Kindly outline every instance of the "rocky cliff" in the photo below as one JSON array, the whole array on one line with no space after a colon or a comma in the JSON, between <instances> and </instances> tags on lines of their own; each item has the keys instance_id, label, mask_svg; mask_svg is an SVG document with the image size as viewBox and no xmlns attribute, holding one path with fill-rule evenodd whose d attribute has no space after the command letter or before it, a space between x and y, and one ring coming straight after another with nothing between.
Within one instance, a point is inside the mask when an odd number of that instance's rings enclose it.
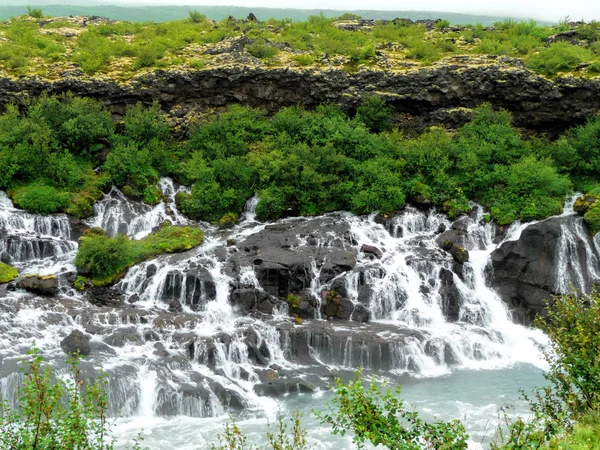
<instances>
[{"instance_id":1,"label":"rocky cliff","mask_svg":"<svg viewBox=\"0 0 600 450\"><path fill-rule=\"evenodd\" d=\"M124 113L126 105L140 101L148 104L158 100L176 124L187 124L189 119L215 109L238 103L275 111L284 106L299 105L310 108L326 102L335 102L351 113L365 96L375 94L382 97L394 108L396 122L400 127L415 128L439 124L453 129L470 119L469 109L485 102L510 110L517 126L551 133L582 122L600 111L600 80L567 76L551 80L529 71L519 59L490 57L454 56L440 61L427 68L414 67L403 70L388 70L380 68L365 68L354 73L332 66L323 69L275 68L242 63L201 70L158 70L140 73L127 81L116 81L106 76L87 77L74 75L52 80L35 77L0 77L0 105L21 101L28 97L68 92L101 100L118 116Z\"/></svg>"}]
</instances>

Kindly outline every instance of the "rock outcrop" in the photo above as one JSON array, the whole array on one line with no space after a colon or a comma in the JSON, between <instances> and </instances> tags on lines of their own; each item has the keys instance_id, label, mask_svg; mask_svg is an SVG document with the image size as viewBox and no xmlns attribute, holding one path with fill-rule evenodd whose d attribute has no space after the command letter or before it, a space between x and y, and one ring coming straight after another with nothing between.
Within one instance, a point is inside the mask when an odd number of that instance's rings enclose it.
<instances>
[{"instance_id":1,"label":"rock outcrop","mask_svg":"<svg viewBox=\"0 0 600 450\"><path fill-rule=\"evenodd\" d=\"M455 128L470 119L469 109L485 102L512 111L516 126L547 131L553 133L591 117L600 110L600 79L575 78L570 76L549 80L528 70L520 60L501 57L454 56L438 62L428 68L415 67L404 70L366 69L351 73L336 67L324 69L270 68L243 64L194 70L159 70L138 74L128 81L117 81L104 77L65 76L57 80L48 80L37 77L0 78L0 106L44 93L55 94L69 91L74 94L102 100L116 116L124 114L126 106L140 101L149 104L158 99L163 110L169 112L174 122L186 125L186 115L238 103L264 108L272 112L285 106L300 105L310 108L325 102L335 102L347 111L354 111L364 96L376 93L393 107L397 124L403 127L418 128L439 123Z\"/></svg>"},{"instance_id":2,"label":"rock outcrop","mask_svg":"<svg viewBox=\"0 0 600 450\"><path fill-rule=\"evenodd\" d=\"M530 225L524 230L518 240L505 242L491 254L491 263L492 267L491 284L501 297L514 311L516 320L527 324L538 314L544 314L546 302L551 301L553 295L572 288L590 292L593 284L600 282L593 277L594 269L586 266L593 257L597 262L598 255L589 232L583 223L581 218L576 216L555 217ZM572 233L578 226L582 233L567 240L566 233Z\"/></svg>"}]
</instances>

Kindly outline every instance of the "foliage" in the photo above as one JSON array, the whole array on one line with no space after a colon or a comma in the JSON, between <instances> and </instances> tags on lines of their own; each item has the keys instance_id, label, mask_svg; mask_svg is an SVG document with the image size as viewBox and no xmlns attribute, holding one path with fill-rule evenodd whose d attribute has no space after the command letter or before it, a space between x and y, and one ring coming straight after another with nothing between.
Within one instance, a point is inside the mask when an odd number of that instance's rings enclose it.
<instances>
[{"instance_id":1,"label":"foliage","mask_svg":"<svg viewBox=\"0 0 600 450\"><path fill-rule=\"evenodd\" d=\"M344 435L350 431L354 433L353 442L361 449L367 441L376 446L381 445L390 449L420 450L425 449L446 449L450 450L467 449L467 435L463 425L457 420L449 422L435 421L429 424L419 417L418 413L407 409L399 396L400 388L393 392L384 385L379 387L374 379L365 388L358 372L355 381L345 384L340 378L336 379L334 397L330 406L330 413L315 413L321 422L331 425L333 434Z\"/></svg>"},{"instance_id":2,"label":"foliage","mask_svg":"<svg viewBox=\"0 0 600 450\"><path fill-rule=\"evenodd\" d=\"M189 11L188 16L188 21L192 23L200 23L207 20L206 16L202 14L196 10L192 11Z\"/></svg>"},{"instance_id":3,"label":"foliage","mask_svg":"<svg viewBox=\"0 0 600 450\"><path fill-rule=\"evenodd\" d=\"M166 221L159 230L139 240L132 240L125 236L121 235L110 237L102 230L97 228L87 230L80 239L78 252L75 260L75 264L80 274L90 276L94 285L106 285L114 282L132 265L165 253L174 253L187 251L201 244L203 240L203 232L197 228L172 226Z\"/></svg>"},{"instance_id":4,"label":"foliage","mask_svg":"<svg viewBox=\"0 0 600 450\"><path fill-rule=\"evenodd\" d=\"M269 447L263 447L273 450L309 450L313 448L307 441L307 431L302 427L301 418L301 413L295 410L291 417L288 421L284 421L282 415L278 414L276 425L269 424L269 431L267 434L267 439L269 443ZM234 422L226 422L223 434L218 435L219 445L211 444L211 450L258 450L257 446L247 444L247 438Z\"/></svg>"},{"instance_id":5,"label":"foliage","mask_svg":"<svg viewBox=\"0 0 600 450\"><path fill-rule=\"evenodd\" d=\"M13 194L12 198L16 206L21 208L28 212L37 213L44 215L61 212L64 212L70 203L70 196L66 193L60 192L50 186L38 184L33 184L17 189Z\"/></svg>"},{"instance_id":6,"label":"foliage","mask_svg":"<svg viewBox=\"0 0 600 450\"><path fill-rule=\"evenodd\" d=\"M535 324L550 337L550 344L544 351L544 356L549 365L549 370L543 374L548 385L536 389L532 395L522 394L529 403L533 414L533 419L527 422L521 418L509 423L506 435L501 435L502 443L492 445L492 450L515 449L578 448L565 445L573 440L580 440L582 434L587 434L586 427L598 428L598 409L600 405L600 336L600 295L595 291L588 295L584 295L574 292L558 296L549 304L546 318L537 317ZM578 421L582 424L572 429Z\"/></svg>"},{"instance_id":7,"label":"foliage","mask_svg":"<svg viewBox=\"0 0 600 450\"><path fill-rule=\"evenodd\" d=\"M528 66L536 71L536 72L551 76L563 71L571 71L579 64L593 59L594 55L588 50L581 47L575 46L568 43L561 42L552 44L547 48L540 51L530 56L528 60Z\"/></svg>"},{"instance_id":8,"label":"foliage","mask_svg":"<svg viewBox=\"0 0 600 450\"><path fill-rule=\"evenodd\" d=\"M29 6L27 6L26 11L27 15L34 18L39 19L43 18L43 12L41 9L37 8L32 8Z\"/></svg>"},{"instance_id":9,"label":"foliage","mask_svg":"<svg viewBox=\"0 0 600 450\"><path fill-rule=\"evenodd\" d=\"M251 44L246 47L246 51L256 58L263 59L267 59L276 56L278 52L277 48L267 44L265 41L261 41L257 40Z\"/></svg>"},{"instance_id":10,"label":"foliage","mask_svg":"<svg viewBox=\"0 0 600 450\"><path fill-rule=\"evenodd\" d=\"M357 111L357 116L358 120L362 121L371 132L378 133L384 131L388 131L391 127L392 109L379 97L371 96L365 98Z\"/></svg>"},{"instance_id":11,"label":"foliage","mask_svg":"<svg viewBox=\"0 0 600 450\"><path fill-rule=\"evenodd\" d=\"M584 219L591 229L593 234L599 233L600 229L600 202L596 201L592 206L584 215Z\"/></svg>"},{"instance_id":12,"label":"foliage","mask_svg":"<svg viewBox=\"0 0 600 450\"><path fill-rule=\"evenodd\" d=\"M7 283L15 279L18 275L18 271L14 268L7 264L1 263L0 261L0 283Z\"/></svg>"},{"instance_id":13,"label":"foliage","mask_svg":"<svg viewBox=\"0 0 600 450\"><path fill-rule=\"evenodd\" d=\"M112 450L115 442L109 433L113 423L106 415L108 399L106 393L106 377L102 374L93 382L84 384L78 365L78 356L72 357L68 360L69 376L65 378L56 376L49 366L45 366L38 349L34 347L28 354L28 359L23 362L24 381L20 391L19 409L12 409L6 400L1 406L0 421L0 448L8 450L29 449L51 449L64 450L71 449ZM140 448L137 442L131 448L136 449Z\"/></svg>"}]
</instances>

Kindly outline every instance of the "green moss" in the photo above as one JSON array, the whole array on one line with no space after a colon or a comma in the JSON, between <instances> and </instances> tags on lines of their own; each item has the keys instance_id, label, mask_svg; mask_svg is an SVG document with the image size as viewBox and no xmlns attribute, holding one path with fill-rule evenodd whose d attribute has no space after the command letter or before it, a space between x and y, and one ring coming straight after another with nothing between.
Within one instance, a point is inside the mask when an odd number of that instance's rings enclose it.
<instances>
[{"instance_id":1,"label":"green moss","mask_svg":"<svg viewBox=\"0 0 600 450\"><path fill-rule=\"evenodd\" d=\"M87 287L91 285L91 281L86 277L78 275L73 285L76 290L83 292L86 288Z\"/></svg>"},{"instance_id":2,"label":"green moss","mask_svg":"<svg viewBox=\"0 0 600 450\"><path fill-rule=\"evenodd\" d=\"M300 299L299 297L295 295L290 293L287 297L287 302L291 308L299 308L300 304Z\"/></svg>"},{"instance_id":3,"label":"green moss","mask_svg":"<svg viewBox=\"0 0 600 450\"><path fill-rule=\"evenodd\" d=\"M597 234L600 230L600 201L596 201L590 209L584 214L584 219L591 229L593 234Z\"/></svg>"},{"instance_id":4,"label":"green moss","mask_svg":"<svg viewBox=\"0 0 600 450\"><path fill-rule=\"evenodd\" d=\"M238 218L238 214L237 214L233 212L228 212L220 219L218 223L220 228L230 228L234 226L237 222Z\"/></svg>"},{"instance_id":5,"label":"green moss","mask_svg":"<svg viewBox=\"0 0 600 450\"><path fill-rule=\"evenodd\" d=\"M177 227L165 222L159 231L139 240L131 240L125 236L119 235L113 238L107 236L103 230L99 229L87 230L81 238L79 248L75 262L77 268L81 275L89 275L93 284L99 286L113 283L133 265L161 254L187 251L201 244L203 240L203 232L197 228L187 227Z\"/></svg>"},{"instance_id":6,"label":"green moss","mask_svg":"<svg viewBox=\"0 0 600 450\"><path fill-rule=\"evenodd\" d=\"M15 279L18 275L18 270L6 264L2 263L0 263L0 283L7 283Z\"/></svg>"}]
</instances>

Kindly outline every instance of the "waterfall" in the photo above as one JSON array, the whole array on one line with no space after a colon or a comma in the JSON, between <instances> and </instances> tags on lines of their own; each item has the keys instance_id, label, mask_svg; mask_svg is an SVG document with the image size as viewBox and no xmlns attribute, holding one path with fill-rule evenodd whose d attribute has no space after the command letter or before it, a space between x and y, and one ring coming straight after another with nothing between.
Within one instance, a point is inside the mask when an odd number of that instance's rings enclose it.
<instances>
[{"instance_id":1,"label":"waterfall","mask_svg":"<svg viewBox=\"0 0 600 450\"><path fill-rule=\"evenodd\" d=\"M94 306L85 295L66 292L50 301L21 291L8 292L0 304L0 393L13 401L20 381L17 362L35 340L44 355L61 371L64 367L60 342L75 328L89 335L92 351L81 370L91 377L101 365L108 375L109 411L122 414L132 424L168 417L215 418L244 409L251 414L269 414L281 407L287 394L319 395L336 375L349 376L358 368L396 380L433 378L459 371L508 368L524 363L544 367L539 348L548 341L540 331L514 324L508 307L489 285L491 254L505 242L518 240L530 224L513 223L506 231L486 222L483 207L471 203L471 213L454 222L433 210L426 212L410 207L391 218L336 213L316 218L283 219L270 225L255 221L256 196L247 202L243 219L232 230L221 230L211 224L190 222L176 210L175 194L186 190L167 179L159 180L164 199L153 207L128 199L115 187L96 205L89 225L103 228L111 235L122 233L140 239L167 220L175 224L203 227L206 241L199 247L180 254L164 255L133 266L111 290L123 302L118 306ZM5 194L0 193L0 249L23 271L40 264L50 274L72 269L76 247L66 215L43 216L29 215L15 208ZM568 201L561 215L546 220L559 221L561 232L556 245L560 258L555 276L560 291L570 285L589 286L591 280L600 280L599 237L592 238ZM470 258L461 264L440 247L439 238L446 230L458 233ZM368 311L368 318L339 320L327 308L333 294L348 311ZM304 316L300 321L290 317L289 292L301 299ZM18 238L37 250L18 250L13 242Z\"/></svg>"}]
</instances>

